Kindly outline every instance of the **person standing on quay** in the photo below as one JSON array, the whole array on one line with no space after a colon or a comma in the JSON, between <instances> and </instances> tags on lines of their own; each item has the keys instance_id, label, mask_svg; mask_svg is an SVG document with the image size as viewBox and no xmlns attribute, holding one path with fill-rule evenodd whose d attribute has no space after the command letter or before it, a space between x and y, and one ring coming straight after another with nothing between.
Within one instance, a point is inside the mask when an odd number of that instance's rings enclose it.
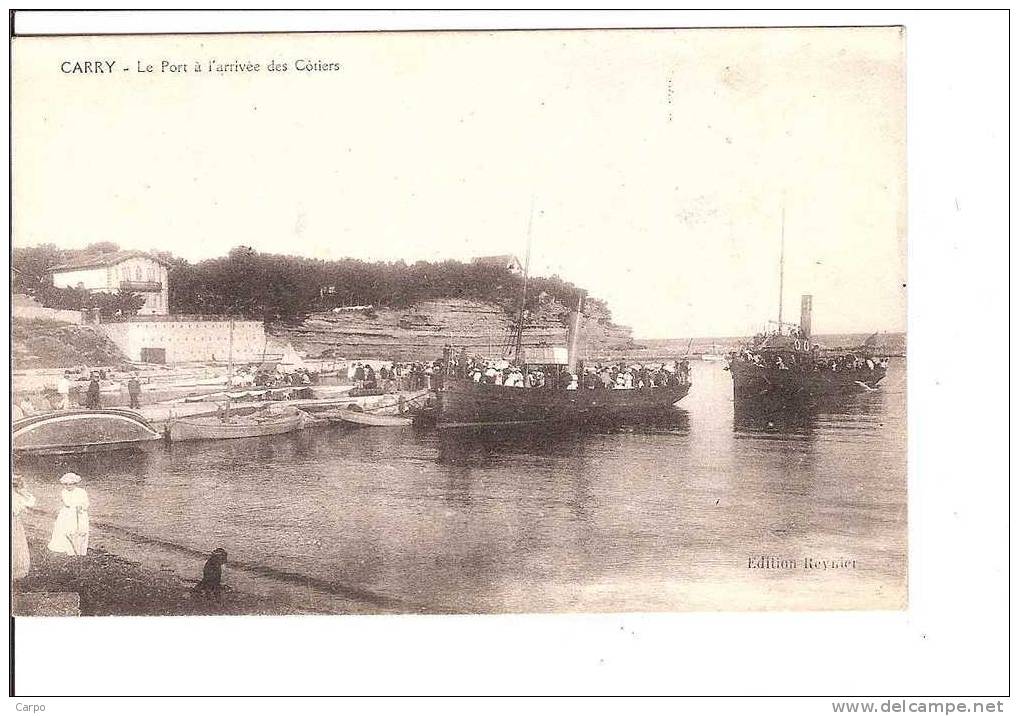
<instances>
[{"instance_id":1,"label":"person standing on quay","mask_svg":"<svg viewBox=\"0 0 1019 716\"><path fill-rule=\"evenodd\" d=\"M70 409L70 398L71 384L68 371L64 371L63 375L58 381L57 386L57 390L60 400L60 410L66 410Z\"/></svg>"},{"instance_id":2,"label":"person standing on quay","mask_svg":"<svg viewBox=\"0 0 1019 716\"><path fill-rule=\"evenodd\" d=\"M128 381L127 386L130 399L130 408L135 409L140 408L140 401L139 399L141 390L139 381L137 375L133 373Z\"/></svg>"},{"instance_id":3,"label":"person standing on quay","mask_svg":"<svg viewBox=\"0 0 1019 716\"><path fill-rule=\"evenodd\" d=\"M75 486L81 482L81 477L73 473L66 473L59 481L67 486L61 493L62 506L57 516L48 548L52 552L75 556L87 554L89 535L89 499L85 489Z\"/></svg>"},{"instance_id":4,"label":"person standing on quay","mask_svg":"<svg viewBox=\"0 0 1019 716\"><path fill-rule=\"evenodd\" d=\"M32 507L36 504L36 499L27 489L23 479L20 475L15 474L13 478L12 493L12 573L14 580L25 578L30 570L30 555L26 535L20 516L27 508Z\"/></svg>"},{"instance_id":5,"label":"person standing on quay","mask_svg":"<svg viewBox=\"0 0 1019 716\"><path fill-rule=\"evenodd\" d=\"M100 395L100 386L98 374L94 372L91 375L86 394L86 408L93 409L97 409L101 408Z\"/></svg>"}]
</instances>

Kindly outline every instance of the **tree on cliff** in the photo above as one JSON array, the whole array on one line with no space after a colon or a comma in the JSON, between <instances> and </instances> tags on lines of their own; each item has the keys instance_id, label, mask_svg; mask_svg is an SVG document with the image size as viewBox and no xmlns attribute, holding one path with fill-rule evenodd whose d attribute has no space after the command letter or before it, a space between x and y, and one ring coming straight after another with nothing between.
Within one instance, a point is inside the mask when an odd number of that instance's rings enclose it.
<instances>
[{"instance_id":1,"label":"tree on cliff","mask_svg":"<svg viewBox=\"0 0 1019 716\"><path fill-rule=\"evenodd\" d=\"M173 258L169 280L171 310L176 313L233 314L270 321L288 322L302 319L311 312L327 310L337 306L371 305L402 308L424 300L458 298L495 302L512 315L518 310L522 279L503 267L454 261L404 263L368 262L351 259L332 261L263 253L244 246L232 249L226 256L193 264ZM529 282L527 309L536 310L541 293L571 307L576 303L580 289L556 276L548 278L532 277Z\"/></svg>"}]
</instances>

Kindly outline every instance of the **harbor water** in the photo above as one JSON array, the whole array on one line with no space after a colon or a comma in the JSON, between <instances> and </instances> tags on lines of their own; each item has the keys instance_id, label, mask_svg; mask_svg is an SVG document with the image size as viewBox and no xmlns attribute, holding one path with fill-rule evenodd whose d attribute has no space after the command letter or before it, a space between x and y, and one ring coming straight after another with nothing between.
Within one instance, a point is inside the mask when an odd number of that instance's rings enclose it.
<instances>
[{"instance_id":1,"label":"harbor water","mask_svg":"<svg viewBox=\"0 0 1019 716\"><path fill-rule=\"evenodd\" d=\"M134 539L199 554L222 546L230 555L231 569L251 570L296 603L308 598L303 584L364 598L364 611L455 612L650 611L704 609L812 609L903 608L906 601L906 470L905 361L894 358L880 390L854 395L839 406L778 414L734 411L731 379L720 363L694 362L691 392L668 419L597 432L514 431L479 433L412 428L353 429L332 425L274 437L174 444L152 443L139 450L83 457L36 458L16 464L43 510L57 512L60 474L70 469L84 476L93 521Z\"/></svg>"}]
</instances>

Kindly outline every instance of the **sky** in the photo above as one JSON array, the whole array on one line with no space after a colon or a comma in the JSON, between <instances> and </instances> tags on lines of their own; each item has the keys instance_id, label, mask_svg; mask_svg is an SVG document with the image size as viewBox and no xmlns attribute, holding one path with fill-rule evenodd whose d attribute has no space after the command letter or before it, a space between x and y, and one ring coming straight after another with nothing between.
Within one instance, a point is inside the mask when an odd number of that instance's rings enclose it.
<instances>
[{"instance_id":1,"label":"sky","mask_svg":"<svg viewBox=\"0 0 1019 716\"><path fill-rule=\"evenodd\" d=\"M786 320L797 317L800 293L813 294L815 333L905 331L906 229L904 41L898 28L816 29L382 33L296 35L18 38L14 42L14 245L50 243L69 248L110 240L126 248L167 250L193 261L225 254L233 246L324 258L468 260L473 256L525 252L530 225L532 274L559 274L607 302L616 320L646 338L747 335L778 314L780 253L784 236ZM116 63L109 74L80 74L61 71L93 60ZM258 62L259 71L208 72L209 62ZM333 63L334 70L297 70L298 61ZM162 71L164 61L187 65L187 72ZM269 62L287 63L287 72L268 71Z\"/></svg>"}]
</instances>

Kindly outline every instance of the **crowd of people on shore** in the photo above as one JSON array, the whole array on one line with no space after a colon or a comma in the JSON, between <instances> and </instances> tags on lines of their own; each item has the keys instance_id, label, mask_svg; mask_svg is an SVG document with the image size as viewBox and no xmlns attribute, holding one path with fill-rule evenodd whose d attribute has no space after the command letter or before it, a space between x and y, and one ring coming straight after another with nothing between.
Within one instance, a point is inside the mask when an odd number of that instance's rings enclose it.
<instances>
[{"instance_id":1,"label":"crowd of people on shore","mask_svg":"<svg viewBox=\"0 0 1019 716\"><path fill-rule=\"evenodd\" d=\"M450 358L448 375L481 383L511 387L564 390L595 389L638 389L672 387L686 384L689 380L689 363L685 360L654 364L632 364L619 363L608 365L598 364L586 366L582 363L578 364L576 371L572 373L566 366L554 365L525 368L505 360L495 361L462 353Z\"/></svg>"},{"instance_id":2,"label":"crowd of people on shore","mask_svg":"<svg viewBox=\"0 0 1019 716\"><path fill-rule=\"evenodd\" d=\"M887 370L888 358L848 353L833 356L820 354L817 350L807 353L769 351L763 352L743 348L730 355L730 362L742 362L765 368L806 372L856 372L880 370Z\"/></svg>"},{"instance_id":3,"label":"crowd of people on shore","mask_svg":"<svg viewBox=\"0 0 1019 716\"><path fill-rule=\"evenodd\" d=\"M287 373L277 368L272 370L244 371L239 372L231 378L231 386L251 386L263 388L306 387L319 383L319 375L305 368L301 367Z\"/></svg>"},{"instance_id":4,"label":"crowd of people on shore","mask_svg":"<svg viewBox=\"0 0 1019 716\"><path fill-rule=\"evenodd\" d=\"M421 362L390 362L384 363L376 369L369 361L351 363L348 369L348 378L353 381L356 390L377 391L390 393L407 390L411 391L434 388L434 375L440 371L441 362L437 361L429 363Z\"/></svg>"},{"instance_id":5,"label":"crowd of people on shore","mask_svg":"<svg viewBox=\"0 0 1019 716\"><path fill-rule=\"evenodd\" d=\"M101 385L107 378L106 370L98 370L89 372L87 385L82 393L78 385L82 381L71 371L65 371L57 381L55 399L51 392L38 394L33 397L24 395L12 405L12 419L16 420L37 414L71 409L77 407L84 407L90 409L102 409ZM132 373L126 382L130 409L140 408L141 383L136 373ZM72 396L76 397L76 402L72 404Z\"/></svg>"}]
</instances>

